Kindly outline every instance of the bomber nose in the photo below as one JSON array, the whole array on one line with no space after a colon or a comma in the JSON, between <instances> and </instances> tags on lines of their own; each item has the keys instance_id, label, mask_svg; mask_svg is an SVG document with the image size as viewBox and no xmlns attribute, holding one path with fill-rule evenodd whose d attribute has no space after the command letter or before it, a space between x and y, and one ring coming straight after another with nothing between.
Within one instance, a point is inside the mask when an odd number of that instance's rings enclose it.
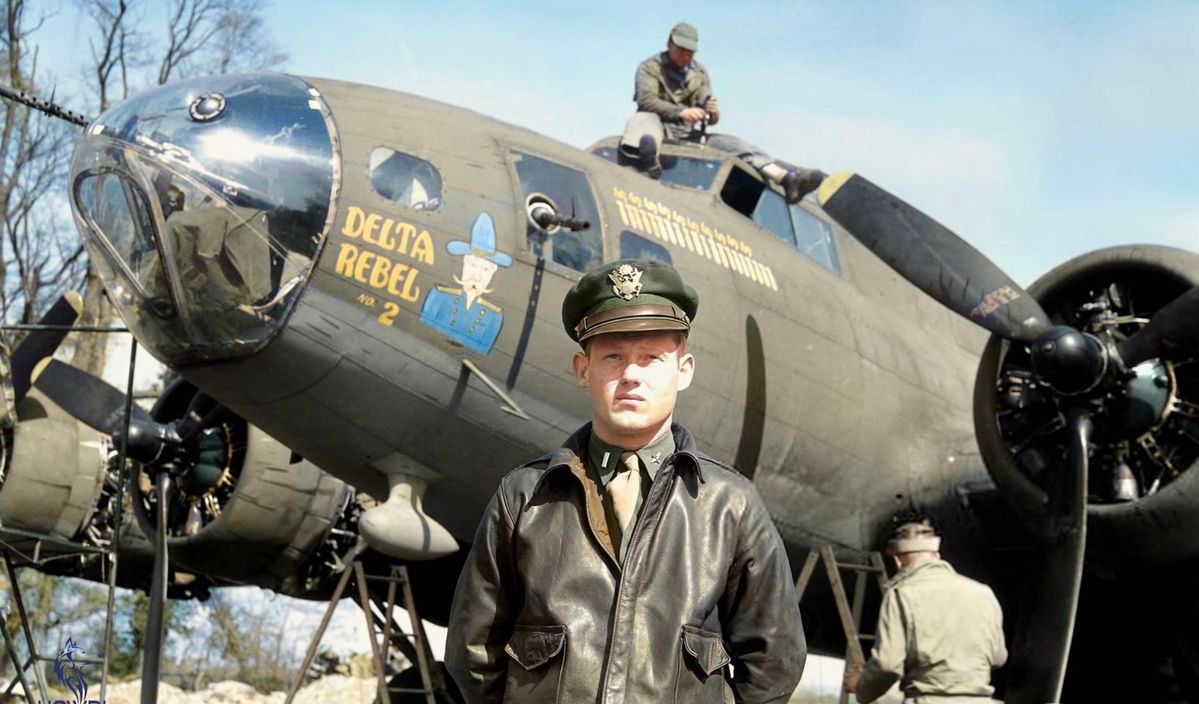
<instances>
[{"instance_id":1,"label":"bomber nose","mask_svg":"<svg viewBox=\"0 0 1199 704\"><path fill-rule=\"evenodd\" d=\"M187 80L145 92L103 113L77 145L72 165L72 206L76 223L122 317L157 357L172 364L241 356L258 350L284 323L310 273L327 229L338 170L334 128L329 110L318 92L297 78L273 74L252 74Z\"/></svg>"}]
</instances>

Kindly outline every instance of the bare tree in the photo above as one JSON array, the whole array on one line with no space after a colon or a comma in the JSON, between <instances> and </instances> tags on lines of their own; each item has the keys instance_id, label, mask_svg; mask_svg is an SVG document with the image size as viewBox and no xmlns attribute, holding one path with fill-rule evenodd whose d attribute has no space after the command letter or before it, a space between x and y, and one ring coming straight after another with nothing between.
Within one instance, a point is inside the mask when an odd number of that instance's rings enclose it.
<instances>
[{"instance_id":1,"label":"bare tree","mask_svg":"<svg viewBox=\"0 0 1199 704\"><path fill-rule=\"evenodd\" d=\"M159 85L164 84L199 51L212 48L211 44L231 3L226 0L172 0L168 24L168 43L159 66L157 81Z\"/></svg>"},{"instance_id":2,"label":"bare tree","mask_svg":"<svg viewBox=\"0 0 1199 704\"><path fill-rule=\"evenodd\" d=\"M133 29L134 20L128 0L87 0L80 3L81 9L92 18L97 36L90 40L92 64L86 72L90 81L97 93L98 111L106 110L112 102L112 90L117 89L117 100L128 97L130 90L130 72L144 48L144 37ZM114 79L120 82L113 86Z\"/></svg>"},{"instance_id":3,"label":"bare tree","mask_svg":"<svg viewBox=\"0 0 1199 704\"><path fill-rule=\"evenodd\" d=\"M239 3L230 3L223 15L214 38L217 50L217 55L214 69L216 73L223 74L245 70L259 70L273 68L285 62L288 57L271 39L265 27L262 16L262 3L257 0L244 0Z\"/></svg>"},{"instance_id":4,"label":"bare tree","mask_svg":"<svg viewBox=\"0 0 1199 704\"><path fill-rule=\"evenodd\" d=\"M211 632L207 636L203 653L194 661L198 678L231 677L251 685L262 692L278 691L288 688L299 659L290 647L287 607L270 599L259 598L256 606L249 605L254 597L240 599L231 592L221 590L214 592L207 605L209 611Z\"/></svg>"},{"instance_id":5,"label":"bare tree","mask_svg":"<svg viewBox=\"0 0 1199 704\"><path fill-rule=\"evenodd\" d=\"M5 320L31 321L45 304L68 286L78 283L82 269L82 250L76 239L61 227L61 212L47 206L49 193L60 188L66 169L69 141L73 131L64 124L10 101L5 101L0 110L4 122L0 130L0 253L4 266L0 268L0 312ZM4 0L0 28L0 78L18 91L37 93L37 53L28 46L26 38L42 24L44 17L32 18L24 0Z\"/></svg>"}]
</instances>

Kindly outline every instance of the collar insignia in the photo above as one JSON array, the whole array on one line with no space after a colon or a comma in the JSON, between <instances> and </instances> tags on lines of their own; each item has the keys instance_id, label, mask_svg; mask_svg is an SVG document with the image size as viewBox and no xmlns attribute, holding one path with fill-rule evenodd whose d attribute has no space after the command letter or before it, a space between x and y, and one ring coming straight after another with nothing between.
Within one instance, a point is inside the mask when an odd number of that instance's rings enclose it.
<instances>
[{"instance_id":1,"label":"collar insignia","mask_svg":"<svg viewBox=\"0 0 1199 704\"><path fill-rule=\"evenodd\" d=\"M640 294L642 287L640 279L642 271L628 264L624 264L608 274L609 278L613 284L612 289L614 294L625 300L631 300Z\"/></svg>"},{"instance_id":2,"label":"collar insignia","mask_svg":"<svg viewBox=\"0 0 1199 704\"><path fill-rule=\"evenodd\" d=\"M653 454L650 458L650 462L654 464L660 463L661 457L662 452L658 452Z\"/></svg>"}]
</instances>

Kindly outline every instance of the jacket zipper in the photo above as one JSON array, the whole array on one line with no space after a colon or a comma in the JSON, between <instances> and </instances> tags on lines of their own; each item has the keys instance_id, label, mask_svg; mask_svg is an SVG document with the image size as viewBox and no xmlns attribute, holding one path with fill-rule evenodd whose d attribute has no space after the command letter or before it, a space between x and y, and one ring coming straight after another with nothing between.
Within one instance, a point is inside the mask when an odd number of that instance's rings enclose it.
<instances>
[{"instance_id":1,"label":"jacket zipper","mask_svg":"<svg viewBox=\"0 0 1199 704\"><path fill-rule=\"evenodd\" d=\"M646 509L650 506L651 500L658 499L660 495L669 490L666 486L672 487L675 475L674 456L668 458L670 475L656 478L645 503ZM618 576L618 582L612 623L614 632L620 620L622 597L628 572L622 563ZM609 638L600 693L602 702L606 702L612 654L616 645L616 639L613 634ZM643 512L638 517L624 557L625 564L634 552L644 531L644 526L648 521L642 519L646 517ZM655 509L654 524L656 526L664 505L664 501Z\"/></svg>"}]
</instances>

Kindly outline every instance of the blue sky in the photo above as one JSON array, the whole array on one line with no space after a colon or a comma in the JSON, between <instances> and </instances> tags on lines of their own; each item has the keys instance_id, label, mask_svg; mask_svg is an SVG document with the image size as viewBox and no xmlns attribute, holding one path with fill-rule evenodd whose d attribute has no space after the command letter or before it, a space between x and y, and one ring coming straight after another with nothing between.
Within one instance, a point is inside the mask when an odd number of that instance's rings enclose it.
<instances>
[{"instance_id":1,"label":"blue sky","mask_svg":"<svg viewBox=\"0 0 1199 704\"><path fill-rule=\"evenodd\" d=\"M432 97L528 127L580 147L620 130L630 109L634 66L662 46L672 23L690 20L701 32L699 59L708 66L723 110L721 129L738 134L791 161L832 171L856 170L937 218L980 248L1023 284L1068 258L1097 247L1148 241L1199 250L1199 27L1199 2L774 2L649 4L631 1L578 4L539 2L434 3L364 2L277 2L266 10L276 41L290 54L287 71L381 85ZM34 41L48 48L41 59L59 76L62 96L86 57L89 24L66 2ZM141 23L148 32L166 22L156 9Z\"/></svg>"}]
</instances>

